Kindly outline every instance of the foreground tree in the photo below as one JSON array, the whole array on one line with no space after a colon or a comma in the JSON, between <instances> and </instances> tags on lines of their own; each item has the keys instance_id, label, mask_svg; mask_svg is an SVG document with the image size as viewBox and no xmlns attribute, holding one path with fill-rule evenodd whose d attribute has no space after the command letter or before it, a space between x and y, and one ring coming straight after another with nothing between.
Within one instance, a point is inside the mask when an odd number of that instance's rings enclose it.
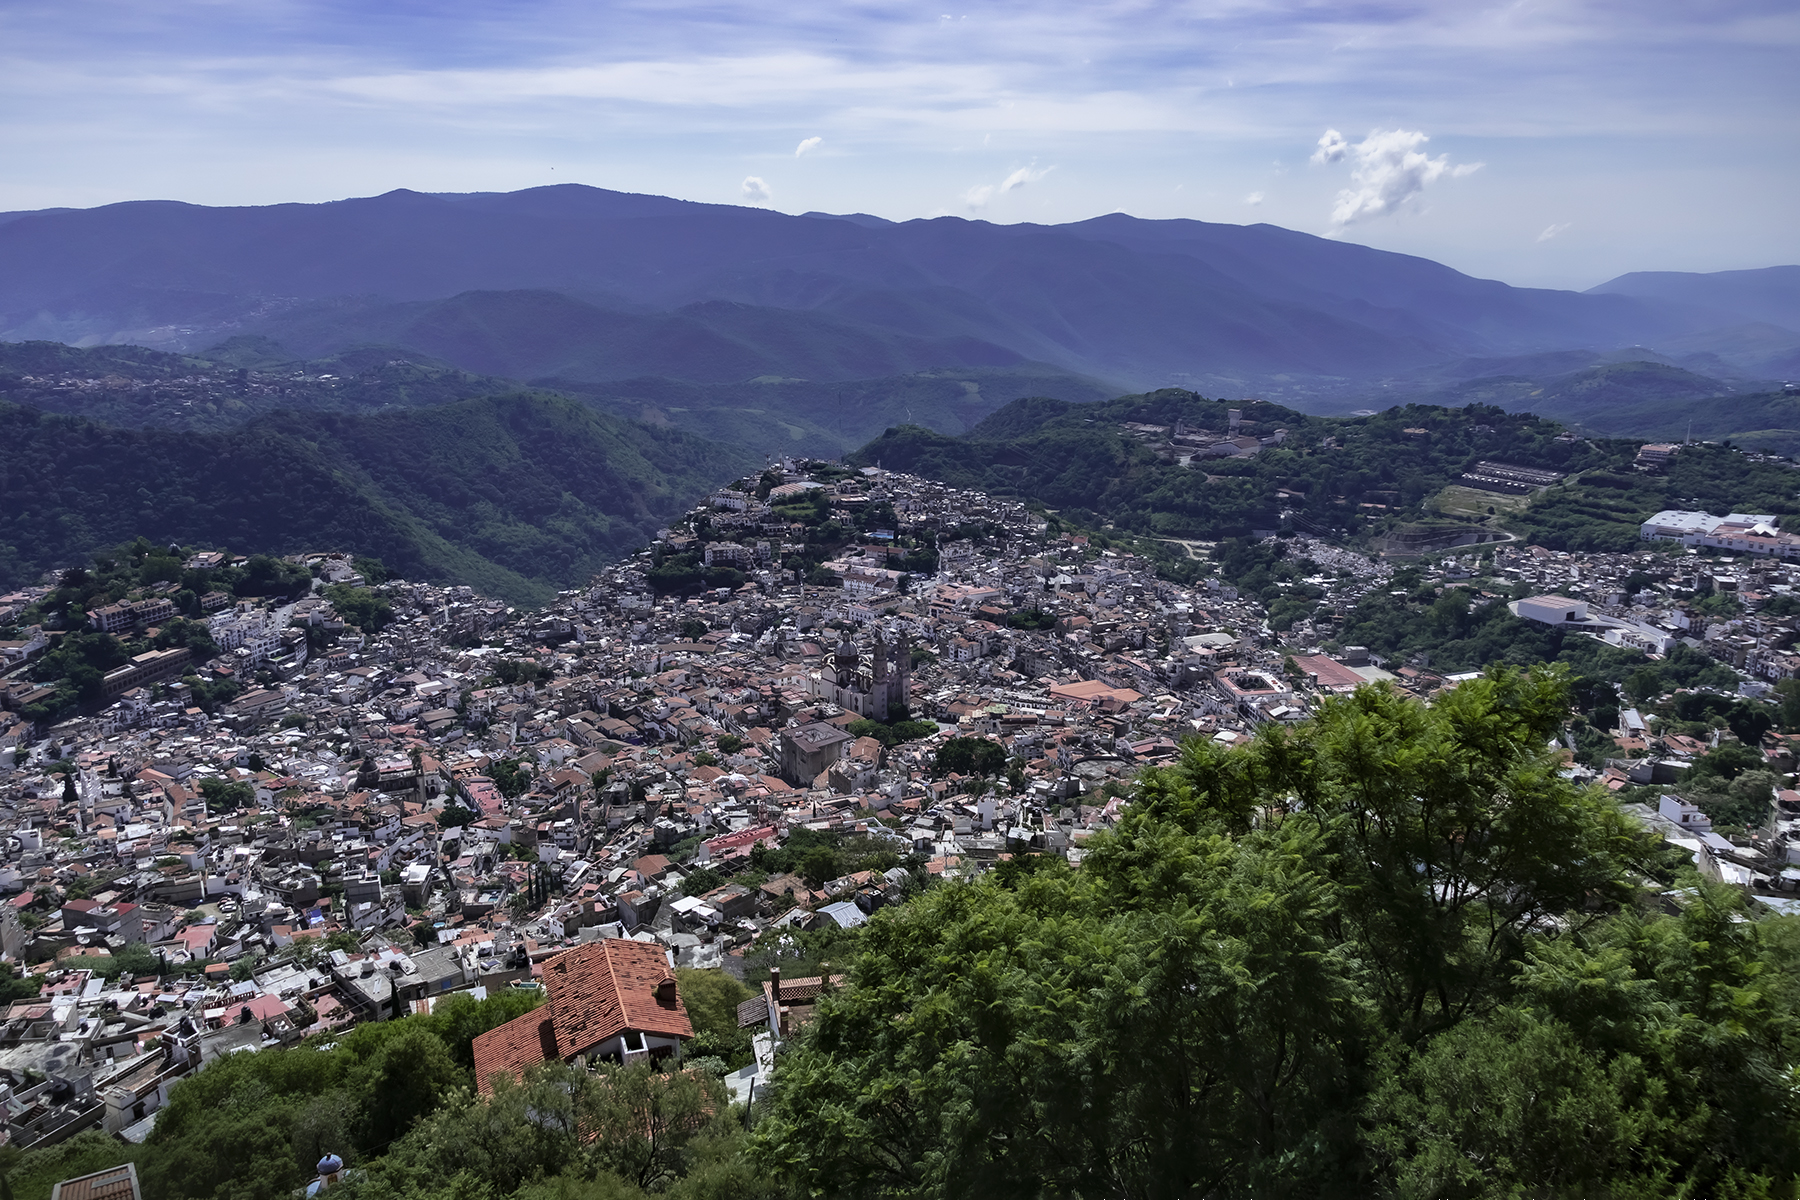
<instances>
[{"instance_id":1,"label":"foreground tree","mask_svg":"<svg viewBox=\"0 0 1800 1200\"><path fill-rule=\"evenodd\" d=\"M1703 893L1680 919L1638 912L1641 879L1670 870L1662 852L1602 795L1564 781L1547 743L1568 709L1559 674L1500 671L1425 704L1368 687L1296 729L1269 728L1241 752L1193 743L1176 766L1146 775L1119 830L1092 843L1080 872L1053 860L1017 862L974 883L942 887L869 923L848 989L821 1001L814 1028L784 1056L754 1146L759 1161L806 1193L843 1196L1702 1195L1791 1175L1798 1113L1787 1083L1797 1054L1782 1006L1800 979L1787 918L1746 923L1730 898Z\"/></svg>"}]
</instances>

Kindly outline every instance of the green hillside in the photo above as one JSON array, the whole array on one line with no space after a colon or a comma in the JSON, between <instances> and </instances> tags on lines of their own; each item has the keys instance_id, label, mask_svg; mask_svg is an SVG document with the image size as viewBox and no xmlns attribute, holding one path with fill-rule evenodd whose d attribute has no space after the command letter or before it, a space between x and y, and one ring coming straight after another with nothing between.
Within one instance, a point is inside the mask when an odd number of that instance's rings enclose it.
<instances>
[{"instance_id":1,"label":"green hillside","mask_svg":"<svg viewBox=\"0 0 1800 1200\"><path fill-rule=\"evenodd\" d=\"M366 412L434 405L518 389L515 381L472 374L394 347L364 347L304 363L268 339L239 337L196 355L177 355L135 346L72 347L53 342L0 343L0 398L46 411L82 417L121 427L219 431L234 428L272 411Z\"/></svg>"},{"instance_id":2,"label":"green hillside","mask_svg":"<svg viewBox=\"0 0 1800 1200\"><path fill-rule=\"evenodd\" d=\"M1639 473L1622 464L1587 471L1562 486L1547 490L1511 521L1512 528L1531 541L1553 549L1592 551L1627 551L1641 547L1640 526L1651 515L1664 509L1697 509L1719 513L1735 511L1783 516L1800 512L1796 496L1800 475L1786 462L1756 461L1723 445L1685 445L1664 472Z\"/></svg>"},{"instance_id":3,"label":"green hillside","mask_svg":"<svg viewBox=\"0 0 1800 1200\"><path fill-rule=\"evenodd\" d=\"M1246 457L1195 459L1185 466L1169 458L1162 435L1130 430L1130 422L1167 427L1179 416L1185 427L1224 430L1229 405L1171 389L1091 406L1032 399L1008 405L959 438L908 425L889 429L851 458L1042 504L1079 524L1113 523L1121 531L1166 538L1212 539L1287 527L1352 540L1398 536L1423 545L1439 534L1515 535L1553 549L1628 550L1640 545L1640 523L1660 509L1698 507L1717 512L1800 513L1800 479L1791 463L1748 456L1724 444L1688 444L1662 474L1632 468L1640 441L1568 437L1563 425L1531 415L1478 404L1455 409L1410 404L1367 417L1312 417L1268 404L1242 403L1243 432L1261 437L1285 430L1284 440ZM1451 487L1463 472L1484 459L1566 473L1565 481L1525 498ZM1776 397L1769 404L1800 405L1800 399Z\"/></svg>"},{"instance_id":4,"label":"green hillside","mask_svg":"<svg viewBox=\"0 0 1800 1200\"><path fill-rule=\"evenodd\" d=\"M660 376L721 384L774 373L838 380L899 374L946 364L995 366L1019 363L1024 356L975 336L921 337L819 312L709 300L664 313L605 308L554 290L470 290L445 299L394 304L376 301L333 300L278 315L253 325L256 332L314 357L373 342L404 347L476 372L526 379L555 376L594 381Z\"/></svg>"},{"instance_id":5,"label":"green hillside","mask_svg":"<svg viewBox=\"0 0 1800 1200\"><path fill-rule=\"evenodd\" d=\"M675 427L768 454L796 454L832 458L863 444L893 424L916 424L952 435L966 432L997 410L1022 397L1058 397L1060 402L1090 402L1113 398L1117 390L1098 381L1036 364L997 368L949 368L906 375L838 382L771 377L730 384L695 384L664 378L649 378L597 384L561 378L539 380L537 384L580 397L606 411L637 420Z\"/></svg>"},{"instance_id":6,"label":"green hillside","mask_svg":"<svg viewBox=\"0 0 1800 1200\"><path fill-rule=\"evenodd\" d=\"M368 413L433 405L520 389L519 380L462 371L419 351L391 345L362 344L319 359L303 360L283 344L261 336L239 335L197 354L179 355L133 346L74 347L52 342L0 343L0 399L124 427L221 431L276 411ZM730 383L694 383L662 376L603 382L553 376L536 379L528 386L579 397L602 411L731 443L763 455L797 454L831 458L864 443L890 425L907 422L958 434L1014 399L1031 395L1090 402L1118 394L1110 385L1037 363L999 367L959 367L838 381L767 375Z\"/></svg>"},{"instance_id":7,"label":"green hillside","mask_svg":"<svg viewBox=\"0 0 1800 1200\"><path fill-rule=\"evenodd\" d=\"M653 530L716 484L756 465L742 449L609 417L570 399L536 393L513 394L372 415L282 412L226 433L125 430L0 402L0 440L10 448L0 468L0 506L10 517L0 534L0 583L13 584L133 537L282 553L336 547L382 558L398 575L464 584L518 603L535 603L642 544Z\"/></svg>"},{"instance_id":8,"label":"green hillside","mask_svg":"<svg viewBox=\"0 0 1800 1200\"><path fill-rule=\"evenodd\" d=\"M1419 512L1424 502L1482 458L1570 472L1630 455L1636 448L1557 439L1562 427L1546 420L1480 405L1458 410L1408 405L1366 418L1316 418L1271 404L1250 402L1233 405L1172 389L1078 407L1033 399L1009 404L959 439L912 426L892 428L854 454L854 461L916 472L954 484L1027 499L1066 512L1075 520L1104 519L1136 533L1173 537L1216 538L1279 526L1284 510L1309 527L1352 534L1373 532ZM1170 426L1178 417L1186 428L1225 432L1230 407L1242 411L1241 433L1261 438L1285 431L1282 441L1249 456L1196 459L1185 466L1155 452L1161 439L1135 436L1126 423Z\"/></svg>"}]
</instances>

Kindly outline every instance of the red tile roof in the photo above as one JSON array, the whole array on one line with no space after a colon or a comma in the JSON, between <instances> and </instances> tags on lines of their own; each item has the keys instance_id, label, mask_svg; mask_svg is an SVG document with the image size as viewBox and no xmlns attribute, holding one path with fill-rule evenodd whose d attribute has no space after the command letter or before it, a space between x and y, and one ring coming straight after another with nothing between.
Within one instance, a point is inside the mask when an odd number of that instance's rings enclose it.
<instances>
[{"instance_id":1,"label":"red tile roof","mask_svg":"<svg viewBox=\"0 0 1800 1200\"><path fill-rule=\"evenodd\" d=\"M543 975L550 997L559 1057L568 1058L629 1029L669 1037L690 1038L694 1030L677 991L670 1002L658 998L658 984L674 976L661 945L624 939L604 939L546 961Z\"/></svg>"},{"instance_id":2,"label":"red tile roof","mask_svg":"<svg viewBox=\"0 0 1800 1200\"><path fill-rule=\"evenodd\" d=\"M472 1046L478 1089L483 1095L492 1092L492 1076L497 1072L503 1072L518 1078L528 1067L557 1057L550 1007L539 1007L478 1036Z\"/></svg>"},{"instance_id":3,"label":"red tile roof","mask_svg":"<svg viewBox=\"0 0 1800 1200\"><path fill-rule=\"evenodd\" d=\"M683 1039L693 1037L692 1026L678 992L669 1002L658 997L658 985L674 978L662 946L625 939L606 939L561 954L543 964L543 976L549 995L548 1003L476 1038L473 1047L478 1087L484 1093L491 1091L490 1077L498 1070L517 1076L539 1062L570 1059L628 1030Z\"/></svg>"}]
</instances>

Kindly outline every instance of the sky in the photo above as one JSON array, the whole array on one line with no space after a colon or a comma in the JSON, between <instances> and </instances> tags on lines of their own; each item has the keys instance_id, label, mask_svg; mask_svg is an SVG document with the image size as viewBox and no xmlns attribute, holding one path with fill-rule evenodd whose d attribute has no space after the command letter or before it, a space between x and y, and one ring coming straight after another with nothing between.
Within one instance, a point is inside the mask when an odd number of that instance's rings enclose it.
<instances>
[{"instance_id":1,"label":"sky","mask_svg":"<svg viewBox=\"0 0 1800 1200\"><path fill-rule=\"evenodd\" d=\"M1101 3L958 3L531 0L6 0L0 7L0 211L164 198L219 205L314 202L392 190L499 191L566 182L774 209L1057 223L1108 213L1276 225L1436 259L1472 274L1530 286L1588 287L1630 270L1713 271L1800 262L1800 7L1789 0L1529 0L1505 4L1340 0Z\"/></svg>"}]
</instances>

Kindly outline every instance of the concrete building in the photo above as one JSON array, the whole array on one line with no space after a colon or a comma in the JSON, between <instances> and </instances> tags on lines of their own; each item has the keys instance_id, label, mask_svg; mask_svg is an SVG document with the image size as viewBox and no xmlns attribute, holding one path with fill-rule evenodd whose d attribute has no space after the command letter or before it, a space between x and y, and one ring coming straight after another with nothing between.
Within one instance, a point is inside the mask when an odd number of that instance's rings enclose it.
<instances>
[{"instance_id":1,"label":"concrete building","mask_svg":"<svg viewBox=\"0 0 1800 1200\"><path fill-rule=\"evenodd\" d=\"M1522 599L1516 602L1515 612L1519 617L1548 624L1583 623L1588 619L1588 602L1559 595L1542 595Z\"/></svg>"}]
</instances>

